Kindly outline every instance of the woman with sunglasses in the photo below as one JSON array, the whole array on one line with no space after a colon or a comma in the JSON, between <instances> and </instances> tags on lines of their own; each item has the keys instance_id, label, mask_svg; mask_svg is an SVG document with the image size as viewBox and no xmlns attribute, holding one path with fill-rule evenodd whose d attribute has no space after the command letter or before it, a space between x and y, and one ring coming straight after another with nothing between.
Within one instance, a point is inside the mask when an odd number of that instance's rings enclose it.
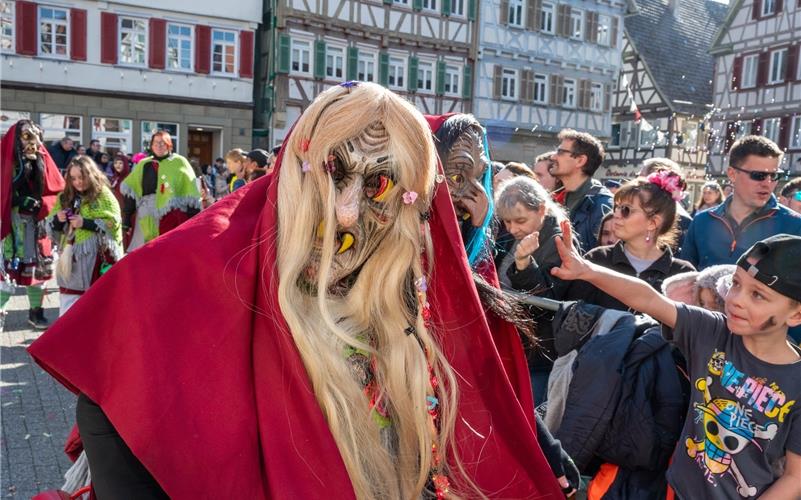
<instances>
[{"instance_id":1,"label":"woman with sunglasses","mask_svg":"<svg viewBox=\"0 0 801 500\"><path fill-rule=\"evenodd\" d=\"M675 172L664 170L650 174L647 178L638 178L625 183L614 195L613 233L620 240L614 245L597 247L586 254L586 259L619 272L643 279L657 290L661 290L662 281L676 274L695 270L691 263L673 257L671 249L677 234L677 216L676 201L681 199L686 185L684 179ZM608 308L626 310L626 305L585 281L574 281L566 288L565 299L580 300Z\"/></svg>"}]
</instances>

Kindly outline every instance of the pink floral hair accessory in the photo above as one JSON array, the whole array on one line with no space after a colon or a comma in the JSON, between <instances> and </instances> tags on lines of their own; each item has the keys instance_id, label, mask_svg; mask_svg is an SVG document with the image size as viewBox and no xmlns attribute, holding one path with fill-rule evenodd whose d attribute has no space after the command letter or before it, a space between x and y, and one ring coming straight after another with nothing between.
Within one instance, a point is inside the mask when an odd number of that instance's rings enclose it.
<instances>
[{"instance_id":1,"label":"pink floral hair accessory","mask_svg":"<svg viewBox=\"0 0 801 500\"><path fill-rule=\"evenodd\" d=\"M302 163L302 167L301 169L303 173L309 172L311 170L311 166L309 162L306 160L305 159Z\"/></svg>"},{"instance_id":2,"label":"pink floral hair accessory","mask_svg":"<svg viewBox=\"0 0 801 500\"><path fill-rule=\"evenodd\" d=\"M414 203L418 197L418 193L414 191L405 191L402 197L403 198L403 202L408 205Z\"/></svg>"},{"instance_id":3,"label":"pink floral hair accessory","mask_svg":"<svg viewBox=\"0 0 801 500\"><path fill-rule=\"evenodd\" d=\"M646 179L648 182L656 185L664 191L668 193L674 201L681 201L684 197L684 193L681 179L676 173L664 170L649 174Z\"/></svg>"}]
</instances>

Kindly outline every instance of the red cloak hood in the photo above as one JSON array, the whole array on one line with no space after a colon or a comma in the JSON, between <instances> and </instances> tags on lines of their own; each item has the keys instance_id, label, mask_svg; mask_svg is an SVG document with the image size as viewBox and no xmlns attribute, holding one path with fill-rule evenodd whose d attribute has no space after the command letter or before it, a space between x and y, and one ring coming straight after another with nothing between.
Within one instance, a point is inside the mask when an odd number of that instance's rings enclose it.
<instances>
[{"instance_id":1,"label":"red cloak hood","mask_svg":"<svg viewBox=\"0 0 801 500\"><path fill-rule=\"evenodd\" d=\"M6 133L0 141L0 239L4 238L11 232L12 183L14 172L14 167L17 161L15 148L17 127L20 122L16 122ZM55 205L57 196L66 186L63 178L43 143L38 149L44 166L42 204L37 219L42 220L47 216Z\"/></svg>"},{"instance_id":2,"label":"red cloak hood","mask_svg":"<svg viewBox=\"0 0 801 500\"><path fill-rule=\"evenodd\" d=\"M45 370L74 392L82 392L100 405L129 447L172 498L355 498L350 480L278 304L275 236L278 181L281 157L275 172L239 189L178 228L154 240L117 263L28 350ZM473 285L447 189L440 184L433 203L430 222L434 248L434 270L429 283L429 299L438 340L459 381L459 418L454 439L471 479L491 498L562 498L562 493L536 441L536 436L504 372ZM122 307L109 307L110 300L122 296L138 298Z\"/></svg>"}]
</instances>

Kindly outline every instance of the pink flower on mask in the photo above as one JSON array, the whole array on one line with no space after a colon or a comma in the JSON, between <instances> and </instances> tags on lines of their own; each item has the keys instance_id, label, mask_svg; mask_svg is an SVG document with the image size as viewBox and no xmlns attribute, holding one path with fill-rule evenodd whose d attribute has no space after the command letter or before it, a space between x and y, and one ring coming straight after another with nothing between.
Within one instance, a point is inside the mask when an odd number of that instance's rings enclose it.
<instances>
[{"instance_id":1,"label":"pink flower on mask","mask_svg":"<svg viewBox=\"0 0 801 500\"><path fill-rule=\"evenodd\" d=\"M408 204L413 204L416 200L419 194L414 191L406 191L403 195L402 197L405 204L410 205Z\"/></svg>"}]
</instances>

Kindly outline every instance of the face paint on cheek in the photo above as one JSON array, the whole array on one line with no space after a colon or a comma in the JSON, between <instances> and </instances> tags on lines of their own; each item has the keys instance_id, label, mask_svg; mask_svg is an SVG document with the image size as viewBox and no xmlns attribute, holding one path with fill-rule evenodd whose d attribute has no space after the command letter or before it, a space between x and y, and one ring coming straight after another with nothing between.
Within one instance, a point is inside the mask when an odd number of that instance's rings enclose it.
<instances>
[{"instance_id":1,"label":"face paint on cheek","mask_svg":"<svg viewBox=\"0 0 801 500\"><path fill-rule=\"evenodd\" d=\"M776 326L777 324L776 320L774 316L770 316L759 328L759 330L763 332Z\"/></svg>"}]
</instances>

